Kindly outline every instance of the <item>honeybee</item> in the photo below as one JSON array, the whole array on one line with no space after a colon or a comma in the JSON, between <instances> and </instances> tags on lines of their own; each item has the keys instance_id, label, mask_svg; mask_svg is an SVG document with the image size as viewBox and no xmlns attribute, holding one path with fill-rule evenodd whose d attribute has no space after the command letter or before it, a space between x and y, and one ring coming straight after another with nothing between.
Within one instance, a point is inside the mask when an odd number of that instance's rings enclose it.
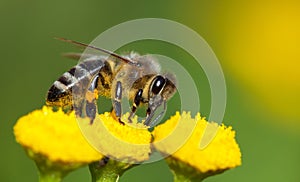
<instances>
[{"instance_id":1,"label":"honeybee","mask_svg":"<svg viewBox=\"0 0 300 182\"><path fill-rule=\"evenodd\" d=\"M74 109L76 114L81 117L89 117L91 125L92 124L98 111L97 106L97 102L98 95L107 97L112 99L113 113L117 120L122 123L121 119L122 113L122 106L121 101L123 97L127 97L132 103L131 111L128 118L129 123L139 107L143 104L147 106L146 115L144 122L145 126L153 126L166 110L166 102L176 93L175 76L169 73L163 74L160 73L160 65L154 58L148 55L141 55L132 52L127 55L119 55L101 48L96 47L71 40L60 38L60 40L84 47L96 50L108 54L108 56L72 54L68 57L81 58L84 60L65 73L57 80L53 84L48 91L46 98L46 105ZM154 114L159 106L163 106L163 110L154 119Z\"/></svg>"}]
</instances>

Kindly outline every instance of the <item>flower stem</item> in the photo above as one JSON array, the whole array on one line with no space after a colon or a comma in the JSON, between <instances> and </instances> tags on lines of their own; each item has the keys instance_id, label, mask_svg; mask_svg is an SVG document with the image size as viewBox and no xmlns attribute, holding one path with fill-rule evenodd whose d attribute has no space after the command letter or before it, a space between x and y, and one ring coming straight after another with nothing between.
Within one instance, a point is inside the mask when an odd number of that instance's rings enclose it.
<instances>
[{"instance_id":1,"label":"flower stem","mask_svg":"<svg viewBox=\"0 0 300 182\"><path fill-rule=\"evenodd\" d=\"M45 172L41 172L40 170L39 175L39 182L61 182L62 178L61 173L59 172L49 172L51 173Z\"/></svg>"},{"instance_id":2,"label":"flower stem","mask_svg":"<svg viewBox=\"0 0 300 182\"><path fill-rule=\"evenodd\" d=\"M202 181L201 177L200 179L192 179L185 175L180 173L177 173L173 172L174 178L174 182L194 182L198 181L196 182L200 182Z\"/></svg>"},{"instance_id":3,"label":"flower stem","mask_svg":"<svg viewBox=\"0 0 300 182\"><path fill-rule=\"evenodd\" d=\"M116 161L111 159L105 158L98 162L91 163L89 166L90 171L92 178L92 182L116 182L118 181L120 176L127 170L130 168L136 166L133 164Z\"/></svg>"},{"instance_id":4,"label":"flower stem","mask_svg":"<svg viewBox=\"0 0 300 182\"><path fill-rule=\"evenodd\" d=\"M43 156L38 154L35 154L30 151L28 151L29 156L34 160L38 169L39 177L39 182L61 182L64 177L70 172L80 167L82 165L76 164L74 164L70 165L59 162L54 162L49 160Z\"/></svg>"},{"instance_id":5,"label":"flower stem","mask_svg":"<svg viewBox=\"0 0 300 182\"><path fill-rule=\"evenodd\" d=\"M196 170L192 167L187 164L184 163L177 160L177 159L171 157L167 157L166 160L174 177L174 182L202 182L205 177L206 179L207 175L204 173L202 173Z\"/></svg>"},{"instance_id":6,"label":"flower stem","mask_svg":"<svg viewBox=\"0 0 300 182\"><path fill-rule=\"evenodd\" d=\"M97 167L95 163L91 164L90 165L90 169L92 178L92 182L117 182L119 180L119 176L118 172L110 168L105 168L105 167L101 169Z\"/></svg>"},{"instance_id":7,"label":"flower stem","mask_svg":"<svg viewBox=\"0 0 300 182\"><path fill-rule=\"evenodd\" d=\"M184 175L180 174L173 173L174 177L174 182L191 182L191 180L187 179Z\"/></svg>"}]
</instances>

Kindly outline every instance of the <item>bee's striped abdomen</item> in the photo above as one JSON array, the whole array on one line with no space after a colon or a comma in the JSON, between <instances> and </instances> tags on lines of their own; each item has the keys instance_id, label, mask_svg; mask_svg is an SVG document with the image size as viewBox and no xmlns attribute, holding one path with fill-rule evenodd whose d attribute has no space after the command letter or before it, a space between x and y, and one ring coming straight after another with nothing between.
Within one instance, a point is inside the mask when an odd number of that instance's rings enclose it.
<instances>
[{"instance_id":1,"label":"bee's striped abdomen","mask_svg":"<svg viewBox=\"0 0 300 182\"><path fill-rule=\"evenodd\" d=\"M47 96L46 101L47 105L54 106L59 106L63 107L68 106L72 106L73 102L72 101L73 97L77 98L82 97L89 85L92 78L99 73L100 69L104 66L104 59L99 57L91 57L80 63L66 72L56 81L54 83L49 90Z\"/></svg>"}]
</instances>

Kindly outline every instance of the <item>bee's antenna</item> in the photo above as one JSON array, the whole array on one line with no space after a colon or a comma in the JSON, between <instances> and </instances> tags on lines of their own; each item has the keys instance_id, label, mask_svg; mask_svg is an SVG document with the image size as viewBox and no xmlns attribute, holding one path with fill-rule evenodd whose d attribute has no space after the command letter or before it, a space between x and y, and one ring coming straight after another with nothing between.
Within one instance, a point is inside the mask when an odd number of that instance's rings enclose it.
<instances>
[{"instance_id":1,"label":"bee's antenna","mask_svg":"<svg viewBox=\"0 0 300 182\"><path fill-rule=\"evenodd\" d=\"M100 51L115 57L125 62L125 63L129 63L136 64L131 60L127 59L119 55L107 50L100 48L90 45L83 43L68 39L59 37L55 37L55 39L66 42L74 44L82 47L86 47L96 50Z\"/></svg>"}]
</instances>

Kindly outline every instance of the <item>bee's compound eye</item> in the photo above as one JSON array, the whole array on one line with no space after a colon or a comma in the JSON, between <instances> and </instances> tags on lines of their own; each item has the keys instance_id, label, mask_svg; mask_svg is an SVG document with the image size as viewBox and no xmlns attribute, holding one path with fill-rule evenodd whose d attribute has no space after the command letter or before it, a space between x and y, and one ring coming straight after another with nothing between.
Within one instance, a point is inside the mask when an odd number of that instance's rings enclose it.
<instances>
[{"instance_id":1,"label":"bee's compound eye","mask_svg":"<svg viewBox=\"0 0 300 182\"><path fill-rule=\"evenodd\" d=\"M164 86L166 81L164 77L160 76L156 76L153 81L153 82L152 86L151 91L153 94L157 94L162 90Z\"/></svg>"}]
</instances>

